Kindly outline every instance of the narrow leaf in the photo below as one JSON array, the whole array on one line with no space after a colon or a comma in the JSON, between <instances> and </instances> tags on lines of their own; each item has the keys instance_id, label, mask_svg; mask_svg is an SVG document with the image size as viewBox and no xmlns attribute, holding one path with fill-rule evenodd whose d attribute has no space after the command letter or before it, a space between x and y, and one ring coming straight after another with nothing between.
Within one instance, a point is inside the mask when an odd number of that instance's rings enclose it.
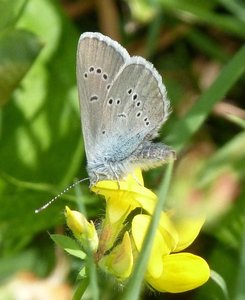
<instances>
[{"instance_id":1,"label":"narrow leaf","mask_svg":"<svg viewBox=\"0 0 245 300\"><path fill-rule=\"evenodd\" d=\"M245 291L244 279L245 277L245 224L243 224L243 231L241 244L240 251L240 263L238 267L238 271L237 273L238 275L237 280L236 293L235 300L242 300L244 299Z\"/></svg>"},{"instance_id":2,"label":"narrow leaf","mask_svg":"<svg viewBox=\"0 0 245 300\"><path fill-rule=\"evenodd\" d=\"M62 248L67 252L70 254L83 260L86 256L86 254L82 251L80 247L76 242L76 241L71 238L67 236L57 234L53 234L51 235L50 235L52 239L56 244Z\"/></svg>"},{"instance_id":3,"label":"narrow leaf","mask_svg":"<svg viewBox=\"0 0 245 300\"><path fill-rule=\"evenodd\" d=\"M28 1L29 0L17 0L13 1L5 0L1 0L0 3L0 30L2 30L10 26L13 26L21 15Z\"/></svg>"},{"instance_id":4,"label":"narrow leaf","mask_svg":"<svg viewBox=\"0 0 245 300\"><path fill-rule=\"evenodd\" d=\"M135 300L139 299L139 297L141 290L142 282L143 282L146 269L153 241L161 215L162 209L164 206L165 201L169 187L173 167L173 163L170 163L167 167L165 176L163 184L159 193L159 199L157 203L153 214L151 223L150 224L146 235L144 241L142 249L138 257L134 271L132 275L129 280L122 298L124 300Z\"/></svg>"},{"instance_id":5,"label":"narrow leaf","mask_svg":"<svg viewBox=\"0 0 245 300\"><path fill-rule=\"evenodd\" d=\"M211 277L214 282L219 286L222 291L224 296L224 300L228 300L231 298L229 298L227 286L225 281L222 276L213 270L211 270Z\"/></svg>"}]
</instances>

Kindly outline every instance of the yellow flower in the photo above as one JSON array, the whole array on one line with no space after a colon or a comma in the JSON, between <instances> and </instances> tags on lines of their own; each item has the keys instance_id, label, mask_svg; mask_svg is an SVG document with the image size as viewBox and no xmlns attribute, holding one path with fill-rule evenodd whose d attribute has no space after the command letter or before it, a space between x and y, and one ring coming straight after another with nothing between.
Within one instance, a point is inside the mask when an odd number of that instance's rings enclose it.
<instances>
[{"instance_id":1,"label":"yellow flower","mask_svg":"<svg viewBox=\"0 0 245 300\"><path fill-rule=\"evenodd\" d=\"M208 280L210 275L210 271L208 266L205 260L198 256L194 255L190 253L178 253L165 256L163 256L162 261L164 267L163 271L159 277L154 277L150 275L146 275L146 281L155 289L161 292L166 292L177 293L186 291L194 289L202 285Z\"/></svg>"},{"instance_id":2,"label":"yellow flower","mask_svg":"<svg viewBox=\"0 0 245 300\"><path fill-rule=\"evenodd\" d=\"M97 261L102 268L122 280L126 278L130 275L133 263L135 262L141 249L149 223L157 201L157 196L152 192L144 187L141 171L137 170L134 174L128 176L125 181L116 182L110 181L101 181L91 188L95 192L105 196L106 202L106 214L99 240L99 246L97 254ZM162 212L159 224L154 239L145 276L146 282L153 288L161 292L165 291L175 293L181 292L193 289L205 283L208 279L210 275L210 270L208 264L201 257L188 253L175 253L184 249L192 243L198 234L205 220L204 216L194 217L177 217L173 214L169 212ZM123 237L119 237L123 230L126 232ZM127 231L124 230L125 226L127 226Z\"/></svg>"},{"instance_id":3,"label":"yellow flower","mask_svg":"<svg viewBox=\"0 0 245 300\"><path fill-rule=\"evenodd\" d=\"M198 220L192 220L186 220L182 223L186 223L185 228L182 232L177 230L179 239L176 245L169 243L169 236L162 229L166 226L160 222L160 223L155 236L148 264L148 266L145 278L149 285L155 289L162 292L166 291L174 293L182 292L193 289L201 285L207 281L210 275L209 267L205 260L198 256L188 253L172 253L182 249L184 244L187 246L192 242L200 230L200 226L203 222L203 217ZM150 222L151 216L147 215L137 215L132 222L132 234L137 250L140 251L143 240ZM172 233L176 236L176 228ZM193 229L193 225L196 225L195 230ZM172 234L169 231L168 234Z\"/></svg>"},{"instance_id":4,"label":"yellow flower","mask_svg":"<svg viewBox=\"0 0 245 300\"><path fill-rule=\"evenodd\" d=\"M91 252L96 252L98 247L98 237L95 226L94 225L92 221L88 222L86 218L79 212L77 211L71 210L66 206L65 210L66 222L68 226L71 230L75 237L82 245L86 249L89 245Z\"/></svg>"},{"instance_id":5,"label":"yellow flower","mask_svg":"<svg viewBox=\"0 0 245 300\"><path fill-rule=\"evenodd\" d=\"M143 180L142 175L140 170L137 170L133 175L129 175L125 181L120 181L118 187L118 183L113 181L100 181L90 189L95 192L104 196L106 200L106 212L105 219L102 226L102 230L99 241L99 247L98 260L103 253L110 249L118 238L118 235L123 228L125 220L132 211L138 207L143 207L143 205L145 210L148 207L150 211L153 211L155 203L157 199L156 195L147 189L143 185Z\"/></svg>"},{"instance_id":6,"label":"yellow flower","mask_svg":"<svg viewBox=\"0 0 245 300\"><path fill-rule=\"evenodd\" d=\"M103 256L101 260L99 262L100 267L110 273L117 277L120 281L129 277L132 271L133 265L133 257L131 245L131 242L128 231L124 235L122 242L113 249L109 255L107 255Z\"/></svg>"}]
</instances>

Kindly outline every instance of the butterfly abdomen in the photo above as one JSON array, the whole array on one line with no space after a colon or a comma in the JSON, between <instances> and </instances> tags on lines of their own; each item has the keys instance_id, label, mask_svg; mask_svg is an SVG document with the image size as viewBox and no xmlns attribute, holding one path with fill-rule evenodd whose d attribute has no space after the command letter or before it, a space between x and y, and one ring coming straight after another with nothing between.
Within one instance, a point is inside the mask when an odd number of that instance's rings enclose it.
<instances>
[{"instance_id":1,"label":"butterfly abdomen","mask_svg":"<svg viewBox=\"0 0 245 300\"><path fill-rule=\"evenodd\" d=\"M155 143L148 141L142 143L141 147L138 148L132 156L132 158L131 163L136 165L146 170L147 169L154 167L159 166L176 159L176 155L174 150L170 147L164 144L160 143Z\"/></svg>"}]
</instances>

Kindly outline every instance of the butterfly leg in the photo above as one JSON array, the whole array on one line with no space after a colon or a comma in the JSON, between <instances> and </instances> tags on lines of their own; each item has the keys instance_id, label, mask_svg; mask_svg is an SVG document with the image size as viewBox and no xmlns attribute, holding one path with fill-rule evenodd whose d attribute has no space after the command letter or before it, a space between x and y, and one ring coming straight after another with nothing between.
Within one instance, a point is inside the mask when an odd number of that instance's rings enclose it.
<instances>
[{"instance_id":1,"label":"butterfly leg","mask_svg":"<svg viewBox=\"0 0 245 300\"><path fill-rule=\"evenodd\" d=\"M133 174L132 175L132 176L138 185L139 184L140 186L144 186L142 184L137 177Z\"/></svg>"},{"instance_id":2,"label":"butterfly leg","mask_svg":"<svg viewBox=\"0 0 245 300\"><path fill-rule=\"evenodd\" d=\"M89 173L90 181L90 187L94 185L96 185L97 182L105 180L108 180L108 173L102 172L104 171L97 170L96 171L88 172Z\"/></svg>"}]
</instances>

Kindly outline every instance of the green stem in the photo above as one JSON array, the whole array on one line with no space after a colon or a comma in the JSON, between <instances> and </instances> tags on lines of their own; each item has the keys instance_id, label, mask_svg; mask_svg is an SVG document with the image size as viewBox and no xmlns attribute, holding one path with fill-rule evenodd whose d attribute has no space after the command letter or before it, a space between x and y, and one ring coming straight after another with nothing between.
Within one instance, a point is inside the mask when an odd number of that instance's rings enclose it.
<instances>
[{"instance_id":1,"label":"green stem","mask_svg":"<svg viewBox=\"0 0 245 300\"><path fill-rule=\"evenodd\" d=\"M83 281L82 279L76 290L73 296L72 300L78 300L82 299L82 297L87 288L89 283L88 278L84 278Z\"/></svg>"},{"instance_id":2,"label":"green stem","mask_svg":"<svg viewBox=\"0 0 245 300\"><path fill-rule=\"evenodd\" d=\"M135 300L139 299L140 291L141 293L142 282L143 282L146 269L153 241L159 222L162 210L164 206L165 201L169 187L170 183L171 175L172 175L173 163L170 163L167 167L164 181L161 189L159 193L159 199L157 203L153 214L152 219L145 237L143 245L142 250L139 254L135 267L134 271L128 282L128 283L125 289L125 293L123 293L121 300Z\"/></svg>"},{"instance_id":3,"label":"green stem","mask_svg":"<svg viewBox=\"0 0 245 300\"><path fill-rule=\"evenodd\" d=\"M94 263L93 253L90 246L88 239L86 245L83 245L85 250L86 250L87 258L86 262L87 278L90 291L91 295L91 300L99 300L99 291L97 275L97 271L95 261ZM87 213L86 208L83 201L82 200L82 194L79 186L77 185L75 188L77 198L77 202L80 210L84 216L87 216ZM81 201L78 200L80 199Z\"/></svg>"}]
</instances>

